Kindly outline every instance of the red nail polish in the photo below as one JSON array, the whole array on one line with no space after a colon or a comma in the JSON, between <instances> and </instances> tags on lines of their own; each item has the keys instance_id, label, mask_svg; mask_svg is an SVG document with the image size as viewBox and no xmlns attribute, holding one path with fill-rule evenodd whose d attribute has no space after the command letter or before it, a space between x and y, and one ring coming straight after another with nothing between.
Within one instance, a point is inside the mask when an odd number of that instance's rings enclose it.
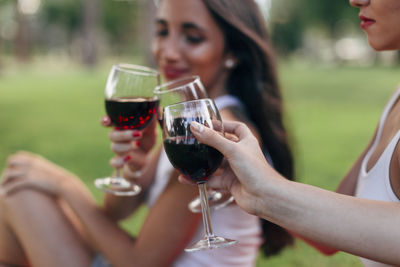
<instances>
[{"instance_id":1,"label":"red nail polish","mask_svg":"<svg viewBox=\"0 0 400 267\"><path fill-rule=\"evenodd\" d=\"M123 160L124 162L128 162L131 158L131 156L130 155L126 156Z\"/></svg>"},{"instance_id":2,"label":"red nail polish","mask_svg":"<svg viewBox=\"0 0 400 267\"><path fill-rule=\"evenodd\" d=\"M134 131L132 134L133 137L137 137L141 136L141 133L138 131Z\"/></svg>"},{"instance_id":3,"label":"red nail polish","mask_svg":"<svg viewBox=\"0 0 400 267\"><path fill-rule=\"evenodd\" d=\"M140 145L140 141L137 141L136 144L139 148Z\"/></svg>"}]
</instances>

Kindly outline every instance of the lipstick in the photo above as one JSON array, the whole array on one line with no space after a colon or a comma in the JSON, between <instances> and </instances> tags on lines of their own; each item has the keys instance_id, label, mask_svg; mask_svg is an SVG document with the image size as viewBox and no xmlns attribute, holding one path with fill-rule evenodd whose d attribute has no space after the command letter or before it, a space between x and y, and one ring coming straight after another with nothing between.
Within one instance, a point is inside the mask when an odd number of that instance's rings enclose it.
<instances>
[{"instance_id":1,"label":"lipstick","mask_svg":"<svg viewBox=\"0 0 400 267\"><path fill-rule=\"evenodd\" d=\"M367 17L363 15L358 16L360 17L361 21L361 28L365 30L366 29L375 23L376 21Z\"/></svg>"}]
</instances>

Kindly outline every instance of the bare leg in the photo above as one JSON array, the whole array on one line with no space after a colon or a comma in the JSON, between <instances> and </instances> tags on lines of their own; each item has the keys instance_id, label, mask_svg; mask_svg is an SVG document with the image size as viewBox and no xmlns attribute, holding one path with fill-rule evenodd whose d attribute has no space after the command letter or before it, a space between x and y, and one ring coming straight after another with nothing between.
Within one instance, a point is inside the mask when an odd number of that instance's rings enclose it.
<instances>
[{"instance_id":1,"label":"bare leg","mask_svg":"<svg viewBox=\"0 0 400 267\"><path fill-rule=\"evenodd\" d=\"M57 201L53 198L39 192L32 190L22 190L9 197L2 197L1 201L0 222L0 262L12 264L23 265L28 258L31 265L40 267L89 266L92 258L92 252L83 238Z\"/></svg>"},{"instance_id":2,"label":"bare leg","mask_svg":"<svg viewBox=\"0 0 400 267\"><path fill-rule=\"evenodd\" d=\"M25 256L22 248L16 236L8 226L6 223L6 217L3 200L1 201L0 220L0 267L7 267L11 266L15 264L18 265L25 266L26 264Z\"/></svg>"}]
</instances>

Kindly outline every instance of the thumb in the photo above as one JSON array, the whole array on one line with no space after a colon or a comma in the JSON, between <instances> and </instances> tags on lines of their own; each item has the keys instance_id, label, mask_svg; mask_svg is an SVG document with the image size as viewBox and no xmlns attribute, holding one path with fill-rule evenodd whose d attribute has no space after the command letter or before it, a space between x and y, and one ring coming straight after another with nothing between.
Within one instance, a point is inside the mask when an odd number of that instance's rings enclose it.
<instances>
[{"instance_id":1,"label":"thumb","mask_svg":"<svg viewBox=\"0 0 400 267\"><path fill-rule=\"evenodd\" d=\"M234 144L235 143L227 139L222 136L217 132L201 124L194 121L193 121L190 126L191 131L198 140L202 143L210 146L213 147L219 151L226 156L230 155L229 154L230 149Z\"/></svg>"}]
</instances>

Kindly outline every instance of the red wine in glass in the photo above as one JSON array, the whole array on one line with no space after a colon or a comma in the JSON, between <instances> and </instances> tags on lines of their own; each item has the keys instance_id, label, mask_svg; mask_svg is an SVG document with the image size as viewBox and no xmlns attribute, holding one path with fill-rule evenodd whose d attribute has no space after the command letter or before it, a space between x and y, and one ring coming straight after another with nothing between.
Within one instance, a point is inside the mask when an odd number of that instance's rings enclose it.
<instances>
[{"instance_id":1,"label":"red wine in glass","mask_svg":"<svg viewBox=\"0 0 400 267\"><path fill-rule=\"evenodd\" d=\"M223 159L223 155L217 150L209 146L200 143L194 138L185 139L180 141L179 137L164 139L164 147L167 154L172 165L177 169L185 176L190 178L194 182L199 183L206 182L211 174L217 170Z\"/></svg>"},{"instance_id":2,"label":"red wine in glass","mask_svg":"<svg viewBox=\"0 0 400 267\"><path fill-rule=\"evenodd\" d=\"M152 98L136 98L123 97L119 98L113 98L105 100L105 105L106 111L111 120L112 124L114 125L117 130L131 130L136 129L140 130L146 127L152 119L157 113L158 108L159 104L159 100Z\"/></svg>"}]
</instances>

